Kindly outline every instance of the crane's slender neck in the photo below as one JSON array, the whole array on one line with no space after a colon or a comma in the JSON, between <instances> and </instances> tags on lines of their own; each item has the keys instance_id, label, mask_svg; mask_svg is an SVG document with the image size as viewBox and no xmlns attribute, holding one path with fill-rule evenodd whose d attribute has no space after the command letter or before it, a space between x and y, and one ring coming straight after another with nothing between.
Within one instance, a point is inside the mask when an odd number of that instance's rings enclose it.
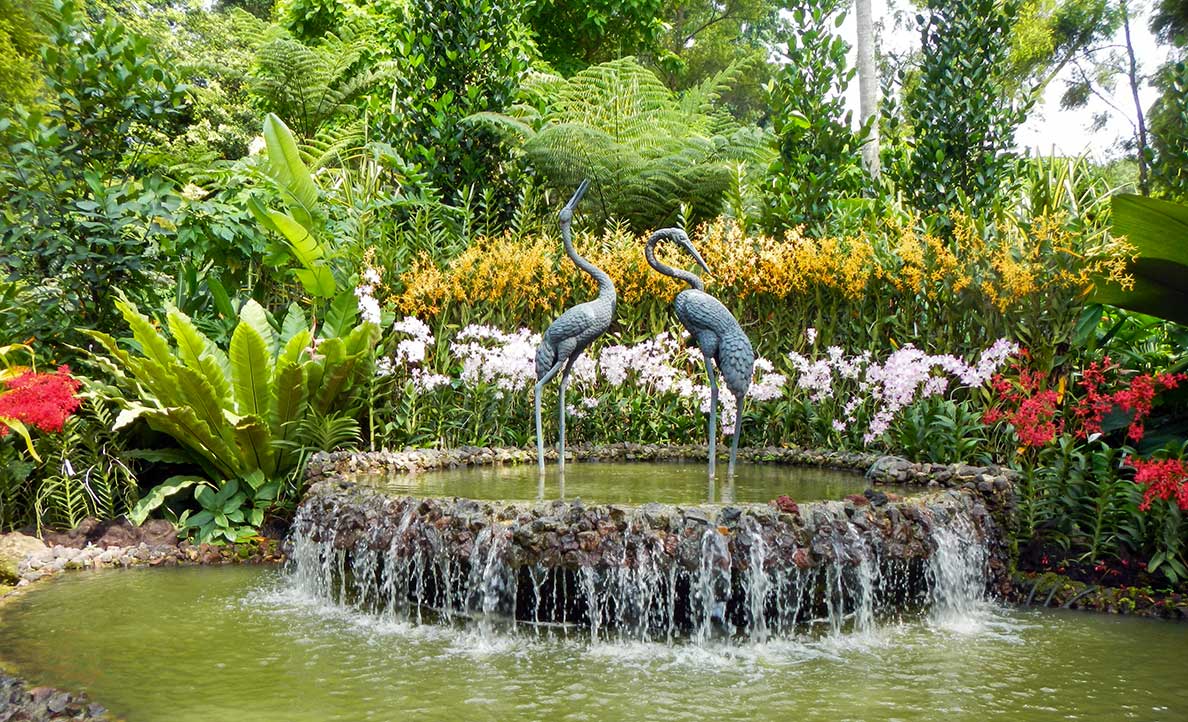
<instances>
[{"instance_id":1,"label":"crane's slender neck","mask_svg":"<svg viewBox=\"0 0 1188 722\"><path fill-rule=\"evenodd\" d=\"M649 239L645 247L645 257L650 266L662 274L684 281L694 289L704 291L704 283L699 277L687 270L673 268L660 262L655 256L655 248L658 243L669 238L665 230L655 232Z\"/></svg>"},{"instance_id":2,"label":"crane's slender neck","mask_svg":"<svg viewBox=\"0 0 1188 722\"><path fill-rule=\"evenodd\" d=\"M612 281L609 275L578 254L572 240L572 234L567 226L562 228L562 236L565 252L577 267L589 275L597 282L599 291L598 295L600 299L609 299L613 304L616 299L616 292Z\"/></svg>"}]
</instances>

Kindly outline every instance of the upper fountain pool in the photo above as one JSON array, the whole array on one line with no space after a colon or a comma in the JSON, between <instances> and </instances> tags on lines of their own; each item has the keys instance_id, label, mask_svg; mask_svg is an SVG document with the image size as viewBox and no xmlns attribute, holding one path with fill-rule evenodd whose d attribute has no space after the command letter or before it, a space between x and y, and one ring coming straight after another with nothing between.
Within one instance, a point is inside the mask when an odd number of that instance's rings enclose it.
<instances>
[{"instance_id":1,"label":"upper fountain pool","mask_svg":"<svg viewBox=\"0 0 1188 722\"><path fill-rule=\"evenodd\" d=\"M562 479L551 465L542 483L534 464L485 466L411 474L402 473L353 477L382 487L391 494L424 497L459 497L482 500L528 501L579 498L586 503L642 504L652 502L672 504L734 503L765 503L785 494L798 502L837 499L862 492L870 485L860 473L827 469L759 464L740 464L734 479L728 482L722 473L715 482L707 480L705 463L630 463L588 462L569 465Z\"/></svg>"}]
</instances>

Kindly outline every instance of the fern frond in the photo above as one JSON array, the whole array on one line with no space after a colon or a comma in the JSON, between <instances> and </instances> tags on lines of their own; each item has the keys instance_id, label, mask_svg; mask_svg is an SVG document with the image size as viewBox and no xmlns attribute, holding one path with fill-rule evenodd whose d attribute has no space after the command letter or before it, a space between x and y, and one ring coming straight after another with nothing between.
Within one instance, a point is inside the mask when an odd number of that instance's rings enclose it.
<instances>
[{"instance_id":1,"label":"fern frond","mask_svg":"<svg viewBox=\"0 0 1188 722\"><path fill-rule=\"evenodd\" d=\"M330 37L320 47L310 47L286 35L276 35L259 45L253 77L253 91L261 100L266 110L276 113L303 138L313 138L323 124L347 112L351 103L374 87L389 71L386 66L365 70L355 70L367 46L363 41L345 41Z\"/></svg>"},{"instance_id":2,"label":"fern frond","mask_svg":"<svg viewBox=\"0 0 1188 722\"><path fill-rule=\"evenodd\" d=\"M488 129L502 137L515 139L523 141L531 139L536 133L531 123L513 115L493 112L479 112L465 117L462 122Z\"/></svg>"}]
</instances>

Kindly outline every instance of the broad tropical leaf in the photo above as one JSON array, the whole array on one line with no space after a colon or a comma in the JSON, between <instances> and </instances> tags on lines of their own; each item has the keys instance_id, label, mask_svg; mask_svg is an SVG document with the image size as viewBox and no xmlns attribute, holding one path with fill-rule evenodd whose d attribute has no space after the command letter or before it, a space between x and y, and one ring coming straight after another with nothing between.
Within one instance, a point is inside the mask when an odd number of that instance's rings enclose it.
<instances>
[{"instance_id":1,"label":"broad tropical leaf","mask_svg":"<svg viewBox=\"0 0 1188 722\"><path fill-rule=\"evenodd\" d=\"M139 527L146 520L150 512L159 507L167 498L204 481L201 477L191 476L174 476L150 490L127 514L127 519Z\"/></svg>"},{"instance_id":2,"label":"broad tropical leaf","mask_svg":"<svg viewBox=\"0 0 1188 722\"><path fill-rule=\"evenodd\" d=\"M1135 278L1134 288L1127 290L1112 282L1099 281L1092 298L1096 302L1113 305L1188 325L1188 206L1139 196L1123 194L1112 197L1112 222L1114 235L1125 235L1137 252L1137 258L1126 270Z\"/></svg>"},{"instance_id":3,"label":"broad tropical leaf","mask_svg":"<svg viewBox=\"0 0 1188 722\"><path fill-rule=\"evenodd\" d=\"M215 353L217 349L209 339L199 331L188 316L174 308L168 311L167 318L170 331L177 345L178 355L186 366L203 376L212 389L221 406L229 409L233 402L230 391L226 370L219 364Z\"/></svg>"},{"instance_id":4,"label":"broad tropical leaf","mask_svg":"<svg viewBox=\"0 0 1188 722\"><path fill-rule=\"evenodd\" d=\"M272 360L265 343L257 331L245 322L241 322L233 333L230 347L231 371L237 414L241 416L255 415L267 419L271 404L271 390L270 377Z\"/></svg>"},{"instance_id":5,"label":"broad tropical leaf","mask_svg":"<svg viewBox=\"0 0 1188 722\"><path fill-rule=\"evenodd\" d=\"M264 308L253 299L249 299L240 310L239 317L240 321L248 325L259 334L264 343L270 357L275 357L278 350L278 337L269 320L268 315Z\"/></svg>"},{"instance_id":6,"label":"broad tropical leaf","mask_svg":"<svg viewBox=\"0 0 1188 722\"><path fill-rule=\"evenodd\" d=\"M309 227L313 225L314 211L318 198L318 188L301 158L295 141L288 127L275 114L269 113L264 121L263 134L266 143L271 174L285 192L293 204L292 209L299 219L302 225Z\"/></svg>"},{"instance_id":7,"label":"broad tropical leaf","mask_svg":"<svg viewBox=\"0 0 1188 722\"><path fill-rule=\"evenodd\" d=\"M144 412L143 416L153 429L168 434L184 446L191 449L197 454L199 459L209 465L213 478L225 478L237 476L243 472L243 465L238 452L219 437L210 432L209 428L190 408L172 408L168 409L151 409Z\"/></svg>"},{"instance_id":8,"label":"broad tropical leaf","mask_svg":"<svg viewBox=\"0 0 1188 722\"><path fill-rule=\"evenodd\" d=\"M273 448L273 439L267 423L258 416L250 416L242 419L234 427L235 442L240 451L245 470L250 471L258 469L271 478L276 472L276 460Z\"/></svg>"},{"instance_id":9,"label":"broad tropical leaf","mask_svg":"<svg viewBox=\"0 0 1188 722\"><path fill-rule=\"evenodd\" d=\"M168 343L149 318L141 314L133 304L125 299L116 301L116 305L131 328L136 341L145 355L168 371L175 361Z\"/></svg>"}]
</instances>

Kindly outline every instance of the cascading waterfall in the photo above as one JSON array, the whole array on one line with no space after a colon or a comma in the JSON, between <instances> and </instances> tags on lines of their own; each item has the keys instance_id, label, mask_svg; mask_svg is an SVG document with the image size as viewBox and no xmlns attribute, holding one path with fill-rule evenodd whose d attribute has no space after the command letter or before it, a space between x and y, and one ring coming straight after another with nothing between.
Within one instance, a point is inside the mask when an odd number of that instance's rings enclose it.
<instances>
[{"instance_id":1,"label":"cascading waterfall","mask_svg":"<svg viewBox=\"0 0 1188 722\"><path fill-rule=\"evenodd\" d=\"M684 637L699 645L734 639L758 644L801 635L869 633L880 619L926 609L929 619L942 624L974 614L986 595L989 556L983 530L965 507L958 506L936 513L916 507L876 512L834 502L817 505L794 523L761 508L724 515L715 523L686 509L660 513L655 509L616 510L618 522L599 525L582 516L572 527L546 525L540 518L476 510L456 525L422 501L397 499L384 502L383 516L350 522L357 531L348 543L337 519L350 505L301 506L291 532L289 583L304 593L325 601L396 619L472 624L484 635L505 633L525 625L536 631L584 627L594 640L671 642ZM912 528L925 538L909 539ZM542 549L542 538L556 542Z\"/></svg>"},{"instance_id":2,"label":"cascading waterfall","mask_svg":"<svg viewBox=\"0 0 1188 722\"><path fill-rule=\"evenodd\" d=\"M936 526L932 536L936 547L930 558L929 568L931 603L931 616L935 622L948 625L959 625L975 616L985 597L985 568L988 560L986 547L978 542L975 529L968 518L963 515L957 515L949 523Z\"/></svg>"}]
</instances>

